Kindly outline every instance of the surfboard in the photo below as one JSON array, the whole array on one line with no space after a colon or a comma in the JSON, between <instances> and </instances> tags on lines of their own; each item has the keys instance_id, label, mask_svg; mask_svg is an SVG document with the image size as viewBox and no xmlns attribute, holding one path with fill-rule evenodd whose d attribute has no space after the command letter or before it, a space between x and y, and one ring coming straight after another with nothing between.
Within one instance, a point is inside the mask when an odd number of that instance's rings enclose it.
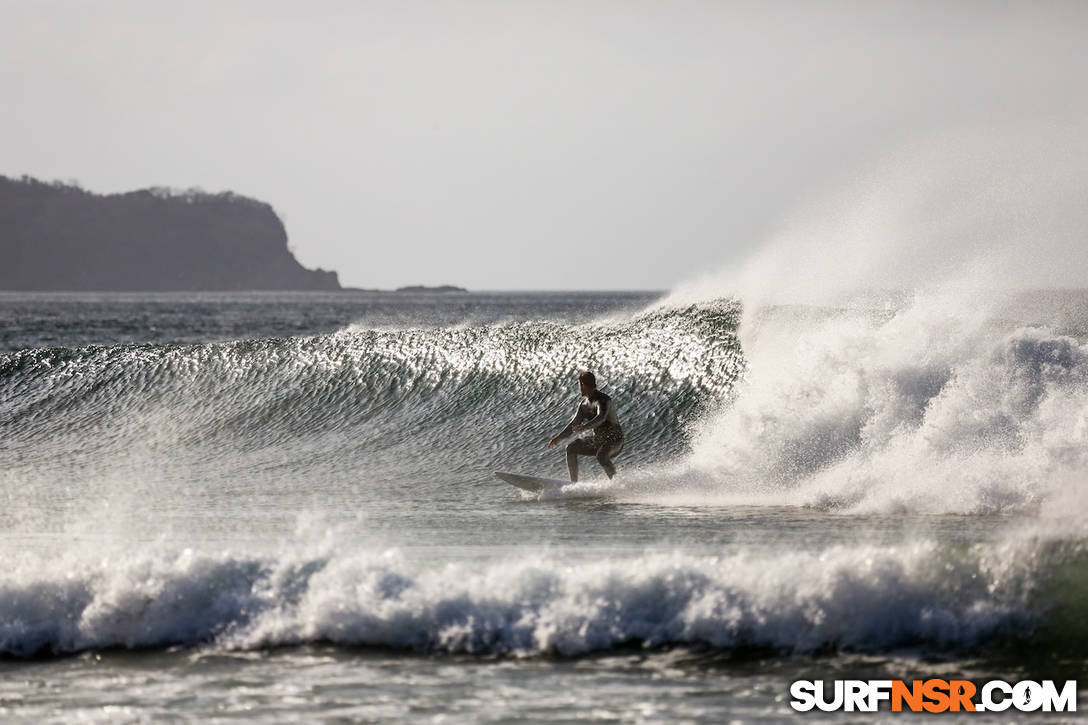
<instances>
[{"instance_id":1,"label":"surfboard","mask_svg":"<svg viewBox=\"0 0 1088 725\"><path fill-rule=\"evenodd\" d=\"M523 490L534 493L538 493L548 488L564 486L570 481L540 477L530 476L506 472L494 471L495 475L500 479Z\"/></svg>"}]
</instances>

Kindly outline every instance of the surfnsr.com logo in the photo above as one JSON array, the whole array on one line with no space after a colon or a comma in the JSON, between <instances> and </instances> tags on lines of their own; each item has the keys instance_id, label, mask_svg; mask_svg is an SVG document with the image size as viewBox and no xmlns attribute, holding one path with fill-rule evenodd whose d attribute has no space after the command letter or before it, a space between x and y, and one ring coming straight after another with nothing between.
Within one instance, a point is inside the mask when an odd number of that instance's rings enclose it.
<instances>
[{"instance_id":1,"label":"surfnsr.com logo","mask_svg":"<svg viewBox=\"0 0 1088 725\"><path fill-rule=\"evenodd\" d=\"M808 712L815 708L825 712L877 712L887 702L892 712L1002 712L1011 709L1022 712L1076 712L1077 686L1075 680L1069 680L1059 685L1050 680L1011 683L999 680L989 681L979 686L968 680L927 679L908 682L901 680L836 680L831 682L803 680L794 681L790 686L791 706L795 711Z\"/></svg>"}]
</instances>

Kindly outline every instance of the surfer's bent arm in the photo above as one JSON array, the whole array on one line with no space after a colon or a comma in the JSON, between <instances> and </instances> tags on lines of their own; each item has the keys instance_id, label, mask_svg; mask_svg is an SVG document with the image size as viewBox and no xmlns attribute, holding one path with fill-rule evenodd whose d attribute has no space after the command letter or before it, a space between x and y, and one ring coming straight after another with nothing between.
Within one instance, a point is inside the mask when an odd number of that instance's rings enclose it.
<instances>
[{"instance_id":1,"label":"surfer's bent arm","mask_svg":"<svg viewBox=\"0 0 1088 725\"><path fill-rule=\"evenodd\" d=\"M556 436L556 441L561 440L573 434L574 432L574 427L582 423L586 416L585 416L580 404L574 414L564 429Z\"/></svg>"},{"instance_id":2,"label":"surfer's bent arm","mask_svg":"<svg viewBox=\"0 0 1088 725\"><path fill-rule=\"evenodd\" d=\"M584 417L580 404L574 415L563 430L553 438L550 442L553 445L573 434L573 429Z\"/></svg>"}]
</instances>

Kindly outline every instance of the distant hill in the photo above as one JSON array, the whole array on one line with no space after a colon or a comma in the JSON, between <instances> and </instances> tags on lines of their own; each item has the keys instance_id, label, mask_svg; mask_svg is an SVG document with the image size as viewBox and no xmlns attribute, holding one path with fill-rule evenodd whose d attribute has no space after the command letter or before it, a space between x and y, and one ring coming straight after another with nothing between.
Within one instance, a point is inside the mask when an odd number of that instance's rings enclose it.
<instances>
[{"instance_id":1,"label":"distant hill","mask_svg":"<svg viewBox=\"0 0 1088 725\"><path fill-rule=\"evenodd\" d=\"M210 194L194 191L180 192L157 188L112 195L97 195L71 185L43 182L27 177L18 180L0 176L0 290L117 291L276 290L340 290L336 272L303 268L288 248L285 227L270 205L232 193Z\"/></svg>"},{"instance_id":2,"label":"distant hill","mask_svg":"<svg viewBox=\"0 0 1088 725\"><path fill-rule=\"evenodd\" d=\"M434 286L413 285L404 287L396 288L395 292L419 293L423 292L434 293L464 293L468 291L467 289L460 287L448 285Z\"/></svg>"}]
</instances>

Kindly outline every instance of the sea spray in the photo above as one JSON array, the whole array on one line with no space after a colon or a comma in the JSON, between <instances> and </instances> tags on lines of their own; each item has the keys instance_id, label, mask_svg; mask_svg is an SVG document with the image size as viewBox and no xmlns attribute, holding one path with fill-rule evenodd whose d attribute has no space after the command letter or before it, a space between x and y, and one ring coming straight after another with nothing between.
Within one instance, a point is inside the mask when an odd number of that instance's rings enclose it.
<instances>
[{"instance_id":1,"label":"sea spray","mask_svg":"<svg viewBox=\"0 0 1088 725\"><path fill-rule=\"evenodd\" d=\"M1088 170L1088 152L1077 127L1049 124L1042 128L990 128L930 137L889 156L845 186L833 184L795 214L743 264L680 286L654 309L682 308L728 297L739 298L745 311L738 331L749 374L724 410L695 426L692 455L670 475L722 500L807 505L841 510L964 513L1028 511L1061 488L1060 480L1088 475L1088 338L1081 296L1026 289L1084 279L1083 255L1075 252L1088 229L1082 186L1069 184Z\"/></svg>"},{"instance_id":2,"label":"sea spray","mask_svg":"<svg viewBox=\"0 0 1088 725\"><path fill-rule=\"evenodd\" d=\"M771 354L753 345L750 377L734 405L701 427L689 465L694 470L718 477L729 491L757 489L767 494L766 502L814 504L869 510L963 513L998 511L1029 507L1047 494L1064 471L1074 474L1088 472L1085 418L1088 413L1088 344L1044 329L1002 325L967 307L962 315L950 314L946 296L940 306L920 301L894 314L843 312L817 324L778 317L772 324L785 328L766 334L794 340L788 351L771 344Z\"/></svg>"}]
</instances>

